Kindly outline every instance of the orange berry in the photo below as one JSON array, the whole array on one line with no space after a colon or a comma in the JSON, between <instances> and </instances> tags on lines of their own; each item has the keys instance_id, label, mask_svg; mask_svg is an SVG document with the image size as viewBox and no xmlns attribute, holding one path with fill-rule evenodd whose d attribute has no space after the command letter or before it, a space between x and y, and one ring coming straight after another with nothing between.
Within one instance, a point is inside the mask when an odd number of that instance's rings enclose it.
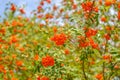
<instances>
[{"instance_id":1,"label":"orange berry","mask_svg":"<svg viewBox=\"0 0 120 80\"><path fill-rule=\"evenodd\" d=\"M39 55L37 53L34 57L34 60L38 61L39 57Z\"/></svg>"},{"instance_id":2,"label":"orange berry","mask_svg":"<svg viewBox=\"0 0 120 80\"><path fill-rule=\"evenodd\" d=\"M67 56L70 52L68 49L65 49L64 52Z\"/></svg>"},{"instance_id":3,"label":"orange berry","mask_svg":"<svg viewBox=\"0 0 120 80\"><path fill-rule=\"evenodd\" d=\"M107 21L106 17L102 16L101 19L102 22L106 22Z\"/></svg>"},{"instance_id":4,"label":"orange berry","mask_svg":"<svg viewBox=\"0 0 120 80\"><path fill-rule=\"evenodd\" d=\"M114 66L115 69L119 69L120 67L117 65Z\"/></svg>"},{"instance_id":5,"label":"orange berry","mask_svg":"<svg viewBox=\"0 0 120 80\"><path fill-rule=\"evenodd\" d=\"M22 66L23 64L24 63L20 60L16 61L16 63L17 66Z\"/></svg>"}]
</instances>

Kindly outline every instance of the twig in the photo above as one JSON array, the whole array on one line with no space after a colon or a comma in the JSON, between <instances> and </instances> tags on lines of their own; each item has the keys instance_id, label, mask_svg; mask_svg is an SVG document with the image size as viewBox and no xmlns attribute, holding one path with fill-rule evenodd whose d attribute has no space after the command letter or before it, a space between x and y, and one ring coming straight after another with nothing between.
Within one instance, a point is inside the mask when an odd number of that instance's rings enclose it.
<instances>
[{"instance_id":1,"label":"twig","mask_svg":"<svg viewBox=\"0 0 120 80\"><path fill-rule=\"evenodd\" d=\"M105 62L103 62L103 80L105 80ZM106 51L107 43L107 39L106 42L105 48L103 54L104 55Z\"/></svg>"},{"instance_id":2,"label":"twig","mask_svg":"<svg viewBox=\"0 0 120 80\"><path fill-rule=\"evenodd\" d=\"M83 73L85 80L89 80L88 79L85 73L84 61L83 59L82 66Z\"/></svg>"}]
</instances>

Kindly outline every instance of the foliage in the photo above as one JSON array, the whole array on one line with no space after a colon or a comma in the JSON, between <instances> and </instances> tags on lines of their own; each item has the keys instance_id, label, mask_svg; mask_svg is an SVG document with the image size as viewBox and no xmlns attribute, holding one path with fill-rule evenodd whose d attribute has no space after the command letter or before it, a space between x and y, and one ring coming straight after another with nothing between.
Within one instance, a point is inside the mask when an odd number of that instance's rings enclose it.
<instances>
[{"instance_id":1,"label":"foliage","mask_svg":"<svg viewBox=\"0 0 120 80\"><path fill-rule=\"evenodd\" d=\"M119 24L120 16L120 1L114 0L103 0L105 1L99 0L64 0L61 2L61 6L58 7L57 5L53 4L51 0L41 0L38 8L31 13L32 17L25 17L26 12L25 12L24 8L20 8L14 4L10 4L10 8L4 12L6 17L0 25L0 80L111 80L115 77L119 77L120 75L120 36L120 28ZM51 5L50 7L44 8L44 4ZM64 25L59 24L61 19ZM45 11L50 8L50 11Z\"/></svg>"}]
</instances>

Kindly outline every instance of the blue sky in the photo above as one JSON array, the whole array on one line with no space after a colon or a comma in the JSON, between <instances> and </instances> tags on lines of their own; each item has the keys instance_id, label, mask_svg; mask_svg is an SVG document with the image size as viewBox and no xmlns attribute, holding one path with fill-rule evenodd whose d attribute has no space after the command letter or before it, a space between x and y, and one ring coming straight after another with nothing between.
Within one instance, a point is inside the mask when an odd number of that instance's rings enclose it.
<instances>
[{"instance_id":1,"label":"blue sky","mask_svg":"<svg viewBox=\"0 0 120 80\"><path fill-rule=\"evenodd\" d=\"M5 9L6 8L9 6L5 5L10 2L15 4L19 7L23 7L23 5L27 5L25 7L26 15L29 16L30 16L30 12L35 9L36 9L40 2L40 0L0 0L0 15L2 19L4 17L4 13ZM56 5L60 6L60 1L62 0L52 0L52 4L56 4ZM51 5L45 4L45 8L46 7Z\"/></svg>"}]
</instances>

